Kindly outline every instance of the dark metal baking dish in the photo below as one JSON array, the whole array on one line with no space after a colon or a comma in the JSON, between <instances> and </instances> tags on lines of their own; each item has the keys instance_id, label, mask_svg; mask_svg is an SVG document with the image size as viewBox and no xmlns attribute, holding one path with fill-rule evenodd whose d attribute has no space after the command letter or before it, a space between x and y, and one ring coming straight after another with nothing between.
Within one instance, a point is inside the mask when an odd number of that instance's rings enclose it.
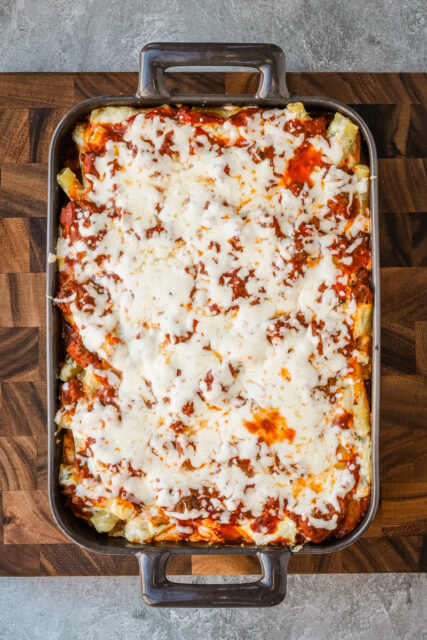
<instances>
[{"instance_id":1,"label":"dark metal baking dish","mask_svg":"<svg viewBox=\"0 0 427 640\"><path fill-rule=\"evenodd\" d=\"M65 507L58 482L60 451L54 420L58 396L57 370L62 354L60 313L50 300L55 296L57 284L57 266L47 262L47 333L48 420L49 454L49 488L51 509L58 526L72 541L91 551L109 554L133 554L138 557L141 569L142 595L145 603L156 606L191 606L195 607L242 606L271 606L279 603L285 597L288 562L293 553L287 547L247 545L243 546L178 543L133 544L122 538L112 538L99 533L77 518ZM342 103L323 97L290 96L285 81L285 55L279 47L269 44L152 43L141 50L139 85L136 95L103 96L87 100L71 109L58 125L51 142L49 162L48 252L55 253L59 214L65 198L57 184L56 177L71 141L70 134L75 124L96 108L109 105L128 105L145 107L181 103L197 106L231 104L282 107L291 102L302 101L308 111L329 112L338 111L352 119L360 127L364 150L373 176L377 176L377 158L374 140L366 124L356 112ZM320 554L341 550L356 541L368 527L376 512L379 494L378 450L379 410L379 347L380 341L379 296L378 202L377 181L374 177L371 181L370 203L372 218L372 273L374 293L372 375L372 490L370 506L362 522L349 534L340 540L330 540L320 544L307 544L297 553ZM263 575L257 582L237 584L216 584L202 585L174 583L168 580L165 575L167 560L173 554L235 554L258 555ZM164 74L167 68L184 66L249 67L260 71L260 84L255 95L170 95L165 84Z\"/></svg>"}]
</instances>

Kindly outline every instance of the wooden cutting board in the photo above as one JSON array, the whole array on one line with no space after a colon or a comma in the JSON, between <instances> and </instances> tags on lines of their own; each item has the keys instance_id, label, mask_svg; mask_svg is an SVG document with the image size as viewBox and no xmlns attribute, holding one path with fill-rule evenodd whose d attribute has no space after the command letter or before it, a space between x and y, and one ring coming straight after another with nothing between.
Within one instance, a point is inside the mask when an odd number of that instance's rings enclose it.
<instances>
[{"instance_id":1,"label":"wooden cutting board","mask_svg":"<svg viewBox=\"0 0 427 640\"><path fill-rule=\"evenodd\" d=\"M96 95L134 93L138 80L134 73L33 74L0 74L0 390L0 513L0 575L28 576L51 575L137 574L137 561L132 557L107 556L89 553L70 543L56 527L50 514L47 496L46 380L45 361L45 251L48 145L57 122L74 104ZM290 563L291 573L386 572L413 572L427 570L427 457L427 200L425 123L427 119L427 76L419 74L296 73L287 75L292 95L325 95L353 105L367 121L376 139L379 155L382 303L381 467L382 498L376 519L361 540L342 552L318 556L295 556ZM170 86L183 92L253 93L257 83L255 74L170 74ZM172 558L168 572L177 574L258 573L258 563L252 558L233 556L196 556Z\"/></svg>"}]
</instances>

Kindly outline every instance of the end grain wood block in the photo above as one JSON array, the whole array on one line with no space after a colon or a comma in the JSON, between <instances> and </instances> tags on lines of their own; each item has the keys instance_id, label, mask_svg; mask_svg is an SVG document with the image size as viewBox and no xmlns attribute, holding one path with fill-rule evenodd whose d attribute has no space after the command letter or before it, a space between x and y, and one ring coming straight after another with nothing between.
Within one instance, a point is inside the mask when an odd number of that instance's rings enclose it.
<instances>
[{"instance_id":1,"label":"end grain wood block","mask_svg":"<svg viewBox=\"0 0 427 640\"><path fill-rule=\"evenodd\" d=\"M28 110L24 109L0 109L0 162L9 163L25 163L30 161L29 130L29 123Z\"/></svg>"},{"instance_id":2,"label":"end grain wood block","mask_svg":"<svg viewBox=\"0 0 427 640\"><path fill-rule=\"evenodd\" d=\"M2 365L0 371L0 381L14 380L17 381L32 381L38 379L38 370L39 366L38 353L38 342L39 330L34 327L6 328L0 327L0 361Z\"/></svg>"},{"instance_id":3,"label":"end grain wood block","mask_svg":"<svg viewBox=\"0 0 427 640\"><path fill-rule=\"evenodd\" d=\"M290 558L288 574L302 574L325 573L342 573L342 554L338 553L331 553L319 555L315 555L299 554L297 553Z\"/></svg>"},{"instance_id":4,"label":"end grain wood block","mask_svg":"<svg viewBox=\"0 0 427 640\"><path fill-rule=\"evenodd\" d=\"M0 488L2 491L9 490L28 490L35 489L37 485L36 470L37 451L35 438L28 436L23 436L19 437L0 437Z\"/></svg>"},{"instance_id":5,"label":"end grain wood block","mask_svg":"<svg viewBox=\"0 0 427 640\"><path fill-rule=\"evenodd\" d=\"M139 575L138 563L136 557L129 555L121 556L92 553L76 545L68 543L69 544L50 544L40 545L40 575L58 576L81 575L89 576L102 575Z\"/></svg>"},{"instance_id":6,"label":"end grain wood block","mask_svg":"<svg viewBox=\"0 0 427 640\"><path fill-rule=\"evenodd\" d=\"M37 454L36 459L36 488L43 491L48 491L48 443L47 434L36 437L36 450Z\"/></svg>"},{"instance_id":7,"label":"end grain wood block","mask_svg":"<svg viewBox=\"0 0 427 640\"><path fill-rule=\"evenodd\" d=\"M6 545L2 544L0 547L0 576L6 576L23 577L28 576L32 577L41 575L40 556L40 549L38 545L28 545L14 544Z\"/></svg>"},{"instance_id":8,"label":"end grain wood block","mask_svg":"<svg viewBox=\"0 0 427 640\"><path fill-rule=\"evenodd\" d=\"M47 399L47 387L45 382L35 380L34 382L3 382L1 386L0 427L0 436L26 436L43 437L46 431L47 411L46 405Z\"/></svg>"},{"instance_id":9,"label":"end grain wood block","mask_svg":"<svg viewBox=\"0 0 427 640\"><path fill-rule=\"evenodd\" d=\"M218 555L214 554L209 556L203 555L195 555L191 556L191 563L192 575L225 575L248 574L260 574L260 565L258 560L255 556L235 555Z\"/></svg>"},{"instance_id":10,"label":"end grain wood block","mask_svg":"<svg viewBox=\"0 0 427 640\"><path fill-rule=\"evenodd\" d=\"M425 191L425 187L427 180L427 158L388 158L379 160L378 172L379 186L379 197L382 211L397 213L425 212L426 208Z\"/></svg>"},{"instance_id":11,"label":"end grain wood block","mask_svg":"<svg viewBox=\"0 0 427 640\"><path fill-rule=\"evenodd\" d=\"M381 322L381 372L383 375L390 374L405 374L410 375L416 374L416 359L415 336L415 323L404 323L383 318Z\"/></svg>"},{"instance_id":12,"label":"end grain wood block","mask_svg":"<svg viewBox=\"0 0 427 640\"><path fill-rule=\"evenodd\" d=\"M55 129L64 115L67 113L68 109L37 108L29 110L29 125L30 163L43 163L48 162L50 142Z\"/></svg>"},{"instance_id":13,"label":"end grain wood block","mask_svg":"<svg viewBox=\"0 0 427 640\"><path fill-rule=\"evenodd\" d=\"M415 336L416 358L416 369L418 374L422 375L427 376L427 321L415 322Z\"/></svg>"},{"instance_id":14,"label":"end grain wood block","mask_svg":"<svg viewBox=\"0 0 427 640\"><path fill-rule=\"evenodd\" d=\"M191 95L203 93L220 94L224 94L226 83L226 74L222 72L168 72L165 76L166 87L171 94L176 94L183 91L190 96L191 101ZM135 88L132 92L134 94Z\"/></svg>"},{"instance_id":15,"label":"end grain wood block","mask_svg":"<svg viewBox=\"0 0 427 640\"><path fill-rule=\"evenodd\" d=\"M419 73L406 74L374 73L348 73L327 72L323 73L301 73L298 85L298 95L326 96L350 104L364 103L371 104L393 104L418 103L425 104L427 100L427 86L425 74Z\"/></svg>"},{"instance_id":16,"label":"end grain wood block","mask_svg":"<svg viewBox=\"0 0 427 640\"><path fill-rule=\"evenodd\" d=\"M411 483L417 480L415 468L420 458L427 459L427 439L425 435L425 418L427 414L427 390L426 379L421 376L383 376L381 382L380 446L380 469L382 482L392 482Z\"/></svg>"},{"instance_id":17,"label":"end grain wood block","mask_svg":"<svg viewBox=\"0 0 427 640\"><path fill-rule=\"evenodd\" d=\"M409 323L418 321L427 320L427 307L425 299L425 293L427 290L427 267L418 267L416 268L385 268L381 269L381 309L382 317L391 320L404 323Z\"/></svg>"},{"instance_id":18,"label":"end grain wood block","mask_svg":"<svg viewBox=\"0 0 427 640\"><path fill-rule=\"evenodd\" d=\"M427 213L425 212L407 213L393 213L383 212L379 217L380 243L380 263L382 268L389 267L420 267L427 266ZM427 200L425 206L427 211Z\"/></svg>"},{"instance_id":19,"label":"end grain wood block","mask_svg":"<svg viewBox=\"0 0 427 640\"><path fill-rule=\"evenodd\" d=\"M45 283L46 279L44 273L10 273L6 274L0 274L0 298L2 301L0 308L0 327L44 327L45 323Z\"/></svg>"},{"instance_id":20,"label":"end grain wood block","mask_svg":"<svg viewBox=\"0 0 427 640\"><path fill-rule=\"evenodd\" d=\"M33 217L28 220L29 224L30 257L30 269L31 273L43 273L46 269L46 246L47 224L47 219L45 218Z\"/></svg>"},{"instance_id":21,"label":"end grain wood block","mask_svg":"<svg viewBox=\"0 0 427 640\"><path fill-rule=\"evenodd\" d=\"M346 549L335 554L341 557L342 567L340 572L349 573L361 573L410 572L427 570L426 560L423 555L424 541L422 536L396 538L385 537L371 538L362 538Z\"/></svg>"},{"instance_id":22,"label":"end grain wood block","mask_svg":"<svg viewBox=\"0 0 427 640\"><path fill-rule=\"evenodd\" d=\"M374 137L377 147L378 158L402 157L411 158L421 158L425 156L424 123L426 119L426 106L421 104L361 104L352 106L366 122Z\"/></svg>"},{"instance_id":23,"label":"end grain wood block","mask_svg":"<svg viewBox=\"0 0 427 640\"><path fill-rule=\"evenodd\" d=\"M22 491L2 491L3 513L3 534L4 544L43 544L68 542L67 538L62 534L53 521L46 492L37 490L33 491Z\"/></svg>"},{"instance_id":24,"label":"end grain wood block","mask_svg":"<svg viewBox=\"0 0 427 640\"><path fill-rule=\"evenodd\" d=\"M383 535L390 536L414 536L427 535L427 483L417 482L415 483L388 483L384 484L382 493Z\"/></svg>"},{"instance_id":25,"label":"end grain wood block","mask_svg":"<svg viewBox=\"0 0 427 640\"><path fill-rule=\"evenodd\" d=\"M41 381L46 380L46 346L46 330L42 329L39 329L38 348L38 360L37 375L37 379Z\"/></svg>"},{"instance_id":26,"label":"end grain wood block","mask_svg":"<svg viewBox=\"0 0 427 640\"><path fill-rule=\"evenodd\" d=\"M243 73L230 74L226 74L225 81L225 94L255 94L258 88L260 81L260 74L257 72L241 72ZM300 74L287 74L287 84L291 92L292 77L298 76Z\"/></svg>"},{"instance_id":27,"label":"end grain wood block","mask_svg":"<svg viewBox=\"0 0 427 640\"><path fill-rule=\"evenodd\" d=\"M69 544L48 544L40 545L40 567L41 575L126 575L139 575L138 561L135 555L107 555L90 552L76 545L68 543ZM172 556L168 562L166 570L167 575L191 575L191 556Z\"/></svg>"},{"instance_id":28,"label":"end grain wood block","mask_svg":"<svg viewBox=\"0 0 427 640\"><path fill-rule=\"evenodd\" d=\"M11 107L15 108L40 107L60 107L71 108L74 103L74 74L58 73L2 73L0 76L0 109Z\"/></svg>"},{"instance_id":29,"label":"end grain wood block","mask_svg":"<svg viewBox=\"0 0 427 640\"><path fill-rule=\"evenodd\" d=\"M365 532L362 537L367 538L380 537L382 534L382 515L381 500L380 500L376 514L373 521Z\"/></svg>"},{"instance_id":30,"label":"end grain wood block","mask_svg":"<svg viewBox=\"0 0 427 640\"><path fill-rule=\"evenodd\" d=\"M23 219L15 218L4 218L0 220L0 273L13 273L29 271L30 267L29 232L27 221Z\"/></svg>"},{"instance_id":31,"label":"end grain wood block","mask_svg":"<svg viewBox=\"0 0 427 640\"><path fill-rule=\"evenodd\" d=\"M138 73L133 72L117 73L111 73L105 72L99 73L95 72L77 73L73 75L74 91L74 102L78 103L89 98L105 95L113 95L122 94L126 95L135 94L138 86Z\"/></svg>"},{"instance_id":32,"label":"end grain wood block","mask_svg":"<svg viewBox=\"0 0 427 640\"><path fill-rule=\"evenodd\" d=\"M48 172L46 164L4 164L0 166L0 215L2 218L9 217L46 217L47 213L47 174Z\"/></svg>"}]
</instances>

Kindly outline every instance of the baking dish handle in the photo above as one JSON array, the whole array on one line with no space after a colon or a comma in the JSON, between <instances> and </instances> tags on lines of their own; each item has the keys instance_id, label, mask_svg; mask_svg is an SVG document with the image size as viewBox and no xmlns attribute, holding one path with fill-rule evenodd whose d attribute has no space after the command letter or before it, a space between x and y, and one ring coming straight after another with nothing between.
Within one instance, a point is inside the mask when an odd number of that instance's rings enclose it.
<instances>
[{"instance_id":1,"label":"baking dish handle","mask_svg":"<svg viewBox=\"0 0 427 640\"><path fill-rule=\"evenodd\" d=\"M145 603L152 606L163 607L264 607L279 604L284 598L286 594L287 568L291 553L288 549L281 550L267 550L256 553L260 562L263 576L257 581L248 583L206 584L179 583L168 580L166 576L166 566L171 553L167 551L148 551L138 554L140 565L142 585L142 596Z\"/></svg>"},{"instance_id":2,"label":"baking dish handle","mask_svg":"<svg viewBox=\"0 0 427 640\"><path fill-rule=\"evenodd\" d=\"M142 98L171 98L165 84L164 73L169 67L197 67L201 66L218 67L247 67L257 69L260 73L260 84L254 97L259 98L289 98L289 93L286 85L285 70L285 55L282 49L276 45L256 43L251 44L209 43L171 43L162 42L147 44L140 52L140 67L137 97Z\"/></svg>"}]
</instances>

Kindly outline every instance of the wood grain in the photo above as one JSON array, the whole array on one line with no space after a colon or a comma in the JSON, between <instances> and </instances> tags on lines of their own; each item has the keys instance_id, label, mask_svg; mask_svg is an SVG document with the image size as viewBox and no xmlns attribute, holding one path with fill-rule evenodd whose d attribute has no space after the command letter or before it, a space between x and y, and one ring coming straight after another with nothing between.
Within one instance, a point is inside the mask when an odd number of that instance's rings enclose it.
<instances>
[{"instance_id":1,"label":"wood grain","mask_svg":"<svg viewBox=\"0 0 427 640\"><path fill-rule=\"evenodd\" d=\"M421 375L427 376L427 321L415 322L415 348L416 372Z\"/></svg>"},{"instance_id":2,"label":"wood grain","mask_svg":"<svg viewBox=\"0 0 427 640\"><path fill-rule=\"evenodd\" d=\"M41 327L45 325L44 309L40 303L45 297L45 273L0 273L0 298L2 302L0 309L0 326L5 327Z\"/></svg>"},{"instance_id":3,"label":"wood grain","mask_svg":"<svg viewBox=\"0 0 427 640\"><path fill-rule=\"evenodd\" d=\"M4 380L12 380L21 381L33 380L37 378L37 370L39 365L38 358L38 340L39 332L38 328L31 327L13 328L6 328L0 327L0 361L2 365L0 372L0 382Z\"/></svg>"},{"instance_id":4,"label":"wood grain","mask_svg":"<svg viewBox=\"0 0 427 640\"><path fill-rule=\"evenodd\" d=\"M26 108L61 107L70 108L74 100L74 89L75 75L63 73L2 73L0 76L0 108Z\"/></svg>"},{"instance_id":5,"label":"wood grain","mask_svg":"<svg viewBox=\"0 0 427 640\"><path fill-rule=\"evenodd\" d=\"M252 556L230 555L214 555L210 556L204 555L193 555L191 558L191 571L193 575L213 575L220 574L224 575L245 574L256 574L260 573L260 564L256 557Z\"/></svg>"},{"instance_id":6,"label":"wood grain","mask_svg":"<svg viewBox=\"0 0 427 640\"><path fill-rule=\"evenodd\" d=\"M47 468L44 288L48 147L53 130L65 112L81 100L104 94L133 94L137 87L137 73L85 73L81 74L0 74L0 364L0 575L137 575L137 560L130 556L108 556L91 553L70 543L57 528L51 516L47 498ZM380 460L382 495L377 517L361 539L343 552L316 556L297 554L290 563L290 573L385 572L414 572L427 570L427 207L425 126L427 97L426 75L402 74L288 73L288 85L293 95L326 95L353 105L372 128L379 154L381 280L382 284L382 358ZM170 74L166 81L171 92L204 92L249 93L257 90L258 74ZM169 574L259 573L258 560L245 556L196 556L172 556L168 565Z\"/></svg>"},{"instance_id":7,"label":"wood grain","mask_svg":"<svg viewBox=\"0 0 427 640\"><path fill-rule=\"evenodd\" d=\"M47 164L0 164L0 215L2 219L9 217L45 217L47 213Z\"/></svg>"},{"instance_id":8,"label":"wood grain","mask_svg":"<svg viewBox=\"0 0 427 640\"><path fill-rule=\"evenodd\" d=\"M33 382L2 382L1 388L0 436L19 436L31 435L43 438L46 432L46 422L47 418L46 407L46 401L47 387L45 382L37 380Z\"/></svg>"},{"instance_id":9,"label":"wood grain","mask_svg":"<svg viewBox=\"0 0 427 640\"><path fill-rule=\"evenodd\" d=\"M29 249L29 238L28 227L26 220L17 218L5 218L0 221L0 245L2 249L0 255L0 273L4 274L22 272L27 272L30 270Z\"/></svg>"},{"instance_id":10,"label":"wood grain","mask_svg":"<svg viewBox=\"0 0 427 640\"><path fill-rule=\"evenodd\" d=\"M61 533L55 524L49 506L47 492L36 490L18 490L14 491L2 490L3 512L3 544L43 544L68 542L67 538Z\"/></svg>"},{"instance_id":11,"label":"wood grain","mask_svg":"<svg viewBox=\"0 0 427 640\"><path fill-rule=\"evenodd\" d=\"M28 110L22 109L0 109L0 162L6 162L16 163L27 162L30 160L29 147L29 119Z\"/></svg>"},{"instance_id":12,"label":"wood grain","mask_svg":"<svg viewBox=\"0 0 427 640\"><path fill-rule=\"evenodd\" d=\"M388 213L380 217L380 259L382 267L396 267L405 266L410 267L427 266L427 231L426 218L427 214L425 211L416 213Z\"/></svg>"},{"instance_id":13,"label":"wood grain","mask_svg":"<svg viewBox=\"0 0 427 640\"><path fill-rule=\"evenodd\" d=\"M11 490L30 490L36 488L37 457L36 444L35 438L30 436L22 436L20 437L0 437L0 487L2 491Z\"/></svg>"},{"instance_id":14,"label":"wood grain","mask_svg":"<svg viewBox=\"0 0 427 640\"><path fill-rule=\"evenodd\" d=\"M29 154L31 163L42 163L48 161L49 149L50 141L57 125L62 118L67 112L67 108L58 109L50 108L29 108Z\"/></svg>"}]
</instances>

